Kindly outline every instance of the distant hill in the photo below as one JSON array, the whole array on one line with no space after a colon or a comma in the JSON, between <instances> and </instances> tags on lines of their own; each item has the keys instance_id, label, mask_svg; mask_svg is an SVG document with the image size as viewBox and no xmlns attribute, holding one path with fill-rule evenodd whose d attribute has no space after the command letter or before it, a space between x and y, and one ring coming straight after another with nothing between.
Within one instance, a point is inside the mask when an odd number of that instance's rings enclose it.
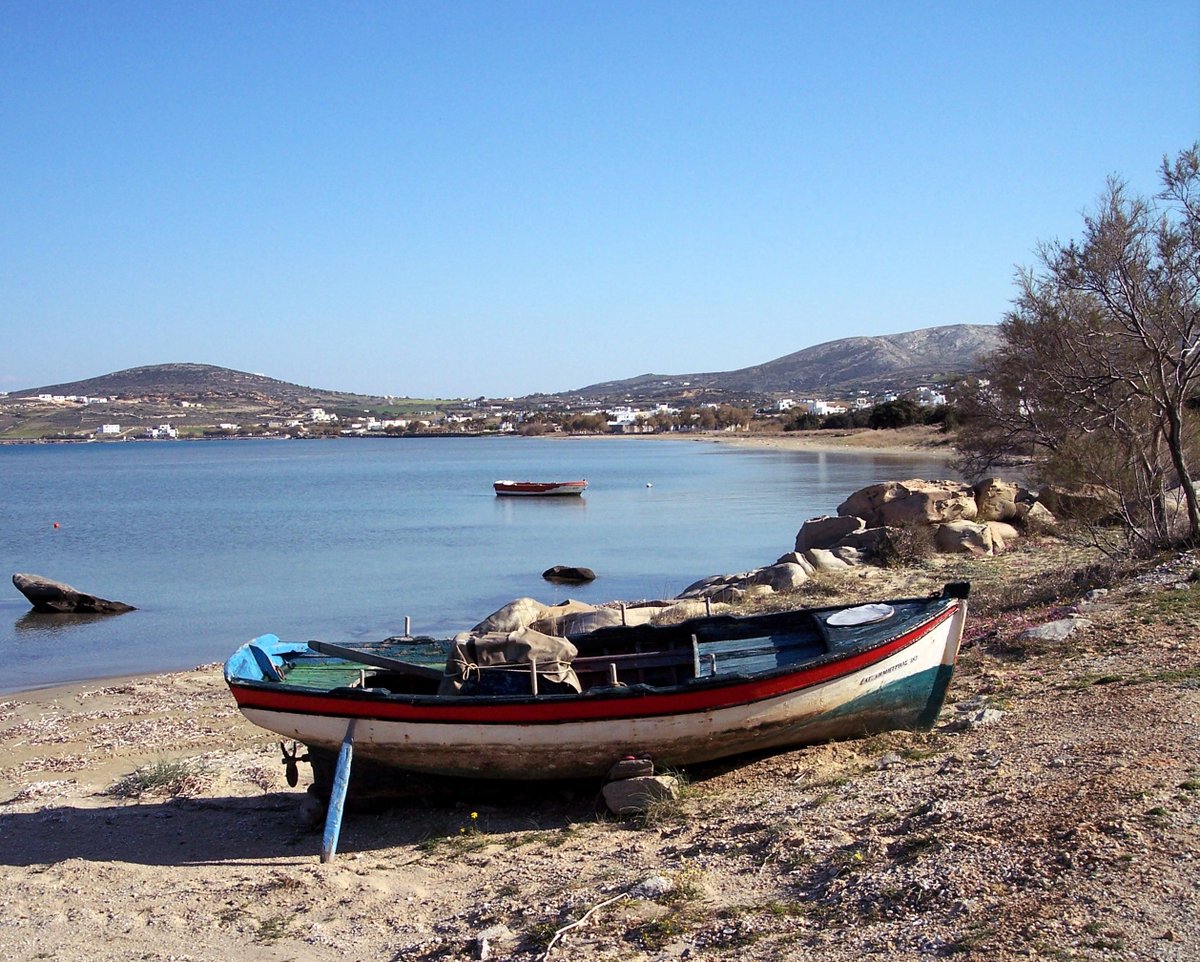
<instances>
[{"instance_id":1,"label":"distant hill","mask_svg":"<svg viewBox=\"0 0 1200 962\"><path fill-rule=\"evenodd\" d=\"M356 394L315 389L263 376L211 365L187 363L170 363L132 368L87 379L12 392L12 398L41 394L152 398L199 401L233 400L277 404L315 405L347 402L364 397Z\"/></svg>"},{"instance_id":2,"label":"distant hill","mask_svg":"<svg viewBox=\"0 0 1200 962\"><path fill-rule=\"evenodd\" d=\"M978 369L977 358L1000 347L1000 337L995 326L962 324L931 328L887 336L847 338L819 344L756 366L725 372L665 375L647 374L623 380L597 383L573 392L589 396L653 396L703 390L745 395L790 393L809 394L843 394L861 390L876 392L958 377Z\"/></svg>"},{"instance_id":3,"label":"distant hill","mask_svg":"<svg viewBox=\"0 0 1200 962\"><path fill-rule=\"evenodd\" d=\"M188 363L170 363L127 369L87 379L29 388L0 397L0 441L47 439L76 440L94 438L103 427L117 426L113 441L153 436L167 424L181 437L303 434L309 436L339 433L342 420L353 420L369 410L386 415L430 413L438 404L427 400L387 398L312 388L261 375L211 365ZM311 413L318 407L330 417L320 419ZM104 403L85 402L81 398L106 398Z\"/></svg>"},{"instance_id":4,"label":"distant hill","mask_svg":"<svg viewBox=\"0 0 1200 962\"><path fill-rule=\"evenodd\" d=\"M846 394L861 390L878 393L891 389L907 389L923 382L949 380L976 370L978 357L999 347L1000 341L996 327L981 325L951 325L886 336L848 338L824 343L754 366L732 371L673 375L647 374L632 378L598 383L576 391L530 397L582 396L608 400L694 397L700 394L746 398L775 394ZM170 363L126 369L92 378L10 392L13 399L41 394L103 396L154 402L196 401L214 410L321 407L361 409L383 399L365 395L307 387L261 375L206 364Z\"/></svg>"}]
</instances>

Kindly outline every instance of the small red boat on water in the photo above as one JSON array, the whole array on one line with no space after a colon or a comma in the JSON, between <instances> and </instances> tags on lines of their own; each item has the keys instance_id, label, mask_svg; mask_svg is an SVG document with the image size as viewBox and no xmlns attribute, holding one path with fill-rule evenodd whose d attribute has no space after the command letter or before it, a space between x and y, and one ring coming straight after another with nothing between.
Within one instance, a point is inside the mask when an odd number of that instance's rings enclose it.
<instances>
[{"instance_id":1,"label":"small red boat on water","mask_svg":"<svg viewBox=\"0 0 1200 962\"><path fill-rule=\"evenodd\" d=\"M584 480L578 480L554 482L519 481L509 480L496 480L493 485L496 495L535 496L577 496L582 494L587 487L588 482Z\"/></svg>"}]
</instances>

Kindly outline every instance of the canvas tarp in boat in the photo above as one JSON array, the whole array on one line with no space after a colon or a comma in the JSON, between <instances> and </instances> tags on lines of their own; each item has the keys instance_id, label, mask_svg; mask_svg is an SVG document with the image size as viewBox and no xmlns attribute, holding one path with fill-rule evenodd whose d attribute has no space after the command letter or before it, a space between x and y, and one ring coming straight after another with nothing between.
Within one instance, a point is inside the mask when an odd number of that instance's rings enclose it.
<instances>
[{"instance_id":1,"label":"canvas tarp in boat","mask_svg":"<svg viewBox=\"0 0 1200 962\"><path fill-rule=\"evenodd\" d=\"M532 689L532 664L536 661L538 691L581 692L581 686L571 663L578 653L576 647L565 638L550 636L527 627L511 632L492 632L456 640L449 654L439 694L510 694L529 693Z\"/></svg>"}]
</instances>

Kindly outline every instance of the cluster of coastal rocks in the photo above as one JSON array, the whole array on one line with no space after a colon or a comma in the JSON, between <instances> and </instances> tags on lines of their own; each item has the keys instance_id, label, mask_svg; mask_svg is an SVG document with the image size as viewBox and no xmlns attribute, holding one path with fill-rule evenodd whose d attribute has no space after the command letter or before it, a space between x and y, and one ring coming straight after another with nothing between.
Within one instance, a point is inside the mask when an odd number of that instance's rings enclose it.
<instances>
[{"instance_id":1,"label":"cluster of coastal rocks","mask_svg":"<svg viewBox=\"0 0 1200 962\"><path fill-rule=\"evenodd\" d=\"M971 486L957 481L889 481L867 487L854 493L838 507L836 518L814 518L804 524L796 538L796 551L828 549L847 562L877 555L891 529L918 526L931 529L937 551L989 555L1002 552L1007 543L1019 537L1020 529L1031 526L1050 527L1056 523L1055 515L1039 500L1038 495L1014 483L990 477Z\"/></svg>"},{"instance_id":2,"label":"cluster of coastal rocks","mask_svg":"<svg viewBox=\"0 0 1200 962\"><path fill-rule=\"evenodd\" d=\"M1045 496L997 478L988 478L973 485L951 480L924 480L888 481L860 489L838 506L836 515L810 518L796 535L794 550L778 559L774 564L746 572L705 578L685 588L679 598L735 602L752 595L795 590L815 574L843 571L852 567L884 561L904 535L925 536L934 551L989 556L1003 552L1009 544L1028 530L1052 528L1057 522L1056 514L1047 507Z\"/></svg>"},{"instance_id":3,"label":"cluster of coastal rocks","mask_svg":"<svg viewBox=\"0 0 1200 962\"><path fill-rule=\"evenodd\" d=\"M503 606L464 634L474 636L492 633L508 633L529 629L551 636L560 637L587 633L605 627L625 625L634 626L656 623L669 616L672 621L709 614L713 607L702 599L657 600L611 604L598 606L571 599L550 606L529 597L521 597Z\"/></svg>"}]
</instances>

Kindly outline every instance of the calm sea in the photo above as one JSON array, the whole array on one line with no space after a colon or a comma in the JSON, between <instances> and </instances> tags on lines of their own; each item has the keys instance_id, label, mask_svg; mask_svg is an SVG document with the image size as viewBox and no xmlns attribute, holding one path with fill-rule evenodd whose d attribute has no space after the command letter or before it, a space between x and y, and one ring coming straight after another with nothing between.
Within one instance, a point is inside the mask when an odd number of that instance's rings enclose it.
<instances>
[{"instance_id":1,"label":"calm sea","mask_svg":"<svg viewBox=\"0 0 1200 962\"><path fill-rule=\"evenodd\" d=\"M829 512L861 486L890 478L948 476L949 469L941 460L862 453L789 452L686 441L619 439L430 438L320 441L222 441L0 446L0 624L1 692L83 679L182 668L221 660L243 641L265 632L300 640L379 639L402 632L407 615L414 633L446 636L470 627L513 598L528 595L550 604L571 597L591 602L673 596L697 578L769 564L790 549L805 518ZM123 616L36 616L8 579L13 572L36 573L139 608ZM497 479L589 479L583 499L495 498L490 484ZM590 566L599 577L590 585L563 587L544 582L540 573L554 564Z\"/></svg>"}]
</instances>

